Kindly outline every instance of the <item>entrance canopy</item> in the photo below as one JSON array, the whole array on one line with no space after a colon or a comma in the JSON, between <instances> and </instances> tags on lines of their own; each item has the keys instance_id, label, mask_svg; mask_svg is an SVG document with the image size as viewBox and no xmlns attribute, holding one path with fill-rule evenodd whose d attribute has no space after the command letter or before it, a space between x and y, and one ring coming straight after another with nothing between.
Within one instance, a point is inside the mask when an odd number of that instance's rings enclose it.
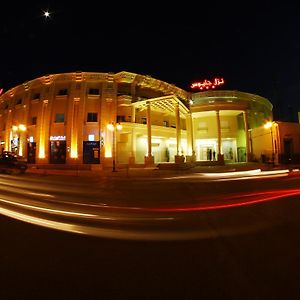
<instances>
[{"instance_id":1,"label":"entrance canopy","mask_svg":"<svg viewBox=\"0 0 300 300\"><path fill-rule=\"evenodd\" d=\"M147 109L147 104L150 103L152 111L156 111L164 113L173 114L171 115L175 114L177 106L178 106L179 110L180 113L184 116L189 113L189 109L174 95L168 95L170 96L166 96L155 98L149 99L132 103L132 105L136 108L140 109L141 111Z\"/></svg>"}]
</instances>

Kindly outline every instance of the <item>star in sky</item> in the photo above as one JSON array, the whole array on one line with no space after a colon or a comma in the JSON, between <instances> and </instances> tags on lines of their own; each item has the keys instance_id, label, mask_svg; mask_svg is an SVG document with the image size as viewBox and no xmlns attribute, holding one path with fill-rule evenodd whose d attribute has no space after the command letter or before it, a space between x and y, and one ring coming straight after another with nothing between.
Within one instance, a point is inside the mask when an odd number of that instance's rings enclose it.
<instances>
[{"instance_id":1,"label":"star in sky","mask_svg":"<svg viewBox=\"0 0 300 300\"><path fill-rule=\"evenodd\" d=\"M43 15L45 18L46 19L50 18L50 12L48 10L44 10L46 11L43 11Z\"/></svg>"}]
</instances>

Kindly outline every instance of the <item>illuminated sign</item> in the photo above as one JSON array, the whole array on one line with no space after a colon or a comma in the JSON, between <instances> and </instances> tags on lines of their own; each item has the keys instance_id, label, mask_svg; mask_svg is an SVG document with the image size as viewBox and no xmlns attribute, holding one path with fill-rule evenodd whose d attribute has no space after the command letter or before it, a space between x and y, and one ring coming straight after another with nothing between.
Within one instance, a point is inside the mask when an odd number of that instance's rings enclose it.
<instances>
[{"instance_id":1,"label":"illuminated sign","mask_svg":"<svg viewBox=\"0 0 300 300\"><path fill-rule=\"evenodd\" d=\"M0 90L0 96L2 94L4 89L2 87Z\"/></svg>"},{"instance_id":2,"label":"illuminated sign","mask_svg":"<svg viewBox=\"0 0 300 300\"><path fill-rule=\"evenodd\" d=\"M216 88L216 87L224 84L224 79L222 78L214 78L213 82L205 79L203 82L196 82L191 84L191 88L197 88L201 90L205 90L212 89Z\"/></svg>"},{"instance_id":3,"label":"illuminated sign","mask_svg":"<svg viewBox=\"0 0 300 300\"><path fill-rule=\"evenodd\" d=\"M62 140L62 141L66 140L66 136L50 136L50 141L57 141Z\"/></svg>"}]
</instances>

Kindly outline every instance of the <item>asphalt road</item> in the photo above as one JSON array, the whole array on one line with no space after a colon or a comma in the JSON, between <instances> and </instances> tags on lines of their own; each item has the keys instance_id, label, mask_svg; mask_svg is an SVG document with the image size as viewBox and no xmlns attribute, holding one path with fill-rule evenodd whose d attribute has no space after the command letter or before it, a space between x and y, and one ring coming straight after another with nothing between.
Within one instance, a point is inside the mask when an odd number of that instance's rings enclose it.
<instances>
[{"instance_id":1,"label":"asphalt road","mask_svg":"<svg viewBox=\"0 0 300 300\"><path fill-rule=\"evenodd\" d=\"M0 217L1 256L0 281L0 299L214 299L297 299L299 291L300 244L299 240L300 222L300 205L298 192L299 180L298 176L236 180L207 180L203 178L184 178L137 180L76 178L53 176L40 177L31 175L16 178L2 175L0 179L1 199L13 201L22 199L40 207L40 202L48 193L57 210L57 202L62 201L61 210L72 207L85 195L86 203L92 205L101 203L112 206L106 213L109 217L119 215L129 214L147 216L147 222L133 218L133 224L117 222L117 230L125 228L125 234L138 224L144 229L136 231L136 237L130 236L126 238L95 236L70 232L34 225L5 216ZM166 239L159 238L145 239L140 237L151 228L151 232L180 233L180 238ZM28 207L22 208L1 202L1 208L28 214ZM203 206L207 208L212 202L218 206L221 201L244 204L202 210ZM74 218L48 213L58 221L64 222ZM86 214L94 211L99 216L99 207L84 208ZM41 211L29 209L31 216L41 216ZM197 232L197 236L183 237L182 227L185 233ZM173 219L165 224L165 220L152 220L158 216ZM138 207L140 212L128 211L128 207ZM259 201L245 205L245 200L254 199ZM96 193L100 198L86 197ZM138 195L145 195L143 203ZM294 195L286 192L294 190ZM93 189L88 188L93 182Z\"/></svg>"}]
</instances>

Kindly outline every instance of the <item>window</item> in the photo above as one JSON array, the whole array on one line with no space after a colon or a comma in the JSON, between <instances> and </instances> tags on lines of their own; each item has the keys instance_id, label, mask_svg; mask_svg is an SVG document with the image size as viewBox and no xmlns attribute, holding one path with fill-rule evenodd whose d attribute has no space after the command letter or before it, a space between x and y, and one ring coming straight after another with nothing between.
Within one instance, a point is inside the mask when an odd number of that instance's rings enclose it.
<instances>
[{"instance_id":1,"label":"window","mask_svg":"<svg viewBox=\"0 0 300 300\"><path fill-rule=\"evenodd\" d=\"M89 112L87 115L87 122L97 122L97 119L98 113L94 112Z\"/></svg>"},{"instance_id":2,"label":"window","mask_svg":"<svg viewBox=\"0 0 300 300\"><path fill-rule=\"evenodd\" d=\"M40 93L34 93L32 98L33 100L38 99L40 99Z\"/></svg>"},{"instance_id":3,"label":"window","mask_svg":"<svg viewBox=\"0 0 300 300\"><path fill-rule=\"evenodd\" d=\"M62 113L57 113L55 116L55 123L64 123L64 114Z\"/></svg>"},{"instance_id":4,"label":"window","mask_svg":"<svg viewBox=\"0 0 300 300\"><path fill-rule=\"evenodd\" d=\"M31 125L36 125L37 123L37 117L35 116L31 118Z\"/></svg>"},{"instance_id":5,"label":"window","mask_svg":"<svg viewBox=\"0 0 300 300\"><path fill-rule=\"evenodd\" d=\"M224 122L223 120L219 123L221 124L221 128L224 129L229 129L229 122L225 120Z\"/></svg>"},{"instance_id":6,"label":"window","mask_svg":"<svg viewBox=\"0 0 300 300\"><path fill-rule=\"evenodd\" d=\"M95 135L91 134L89 134L88 137L88 141L95 141Z\"/></svg>"},{"instance_id":7,"label":"window","mask_svg":"<svg viewBox=\"0 0 300 300\"><path fill-rule=\"evenodd\" d=\"M141 118L142 124L147 124L147 118L146 117L143 117Z\"/></svg>"},{"instance_id":8,"label":"window","mask_svg":"<svg viewBox=\"0 0 300 300\"><path fill-rule=\"evenodd\" d=\"M126 121L125 116L121 115L117 115L117 123L124 122Z\"/></svg>"},{"instance_id":9,"label":"window","mask_svg":"<svg viewBox=\"0 0 300 300\"><path fill-rule=\"evenodd\" d=\"M90 88L88 92L89 95L99 95L99 89L95 88Z\"/></svg>"},{"instance_id":10,"label":"window","mask_svg":"<svg viewBox=\"0 0 300 300\"><path fill-rule=\"evenodd\" d=\"M58 95L61 96L68 95L68 89L61 89L58 91Z\"/></svg>"},{"instance_id":11,"label":"window","mask_svg":"<svg viewBox=\"0 0 300 300\"><path fill-rule=\"evenodd\" d=\"M198 128L201 130L207 130L207 122L202 122L200 121L198 125Z\"/></svg>"},{"instance_id":12,"label":"window","mask_svg":"<svg viewBox=\"0 0 300 300\"><path fill-rule=\"evenodd\" d=\"M167 121L163 121L163 125L166 127L169 127L169 122Z\"/></svg>"},{"instance_id":13,"label":"window","mask_svg":"<svg viewBox=\"0 0 300 300\"><path fill-rule=\"evenodd\" d=\"M18 105L22 104L22 99L17 99L16 101L16 105Z\"/></svg>"}]
</instances>

